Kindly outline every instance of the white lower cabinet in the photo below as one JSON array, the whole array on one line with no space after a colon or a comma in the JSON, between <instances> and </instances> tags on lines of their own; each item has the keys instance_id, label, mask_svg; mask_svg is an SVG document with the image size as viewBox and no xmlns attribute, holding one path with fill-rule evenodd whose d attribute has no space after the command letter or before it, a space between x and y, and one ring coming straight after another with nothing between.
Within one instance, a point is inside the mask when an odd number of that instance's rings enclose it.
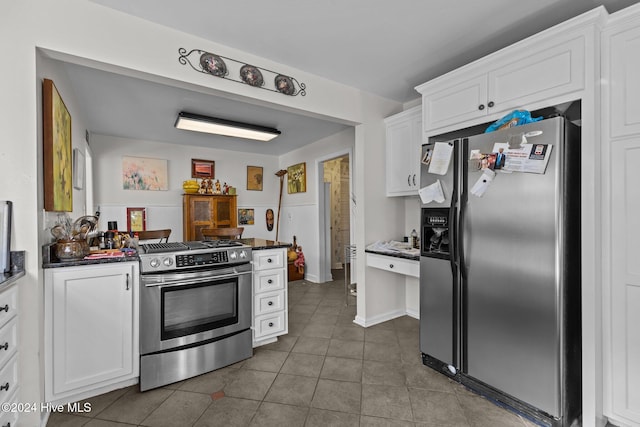
<instances>
[{"instance_id":1,"label":"white lower cabinet","mask_svg":"<svg viewBox=\"0 0 640 427\"><path fill-rule=\"evenodd\" d=\"M278 248L274 249L253 250L253 302L252 306L253 320L252 324L253 334L253 343L254 347L276 341L277 337L288 333L287 292L287 248Z\"/></svg>"},{"instance_id":2,"label":"white lower cabinet","mask_svg":"<svg viewBox=\"0 0 640 427\"><path fill-rule=\"evenodd\" d=\"M63 403L75 401L135 382L139 373L138 322L139 276L139 262L121 262L116 263L71 267L45 269L45 398L47 402Z\"/></svg>"},{"instance_id":3,"label":"white lower cabinet","mask_svg":"<svg viewBox=\"0 0 640 427\"><path fill-rule=\"evenodd\" d=\"M18 404L18 337L17 333L18 323L18 288L14 283L0 293L0 403ZM19 416L19 411L0 411L0 426L16 426Z\"/></svg>"}]
</instances>

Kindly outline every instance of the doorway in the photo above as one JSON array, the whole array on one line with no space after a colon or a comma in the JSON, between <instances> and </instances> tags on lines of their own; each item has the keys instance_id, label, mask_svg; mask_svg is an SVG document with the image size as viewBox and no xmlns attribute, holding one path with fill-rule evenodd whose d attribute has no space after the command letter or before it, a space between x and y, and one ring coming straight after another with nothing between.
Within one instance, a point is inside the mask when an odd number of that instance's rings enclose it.
<instances>
[{"instance_id":1,"label":"doorway","mask_svg":"<svg viewBox=\"0 0 640 427\"><path fill-rule=\"evenodd\" d=\"M322 234L324 238L324 272L326 281L336 279L336 273L342 274L345 262L345 246L350 244L351 240L351 196L350 169L349 154L344 154L322 162L324 190L323 205L324 229Z\"/></svg>"}]
</instances>

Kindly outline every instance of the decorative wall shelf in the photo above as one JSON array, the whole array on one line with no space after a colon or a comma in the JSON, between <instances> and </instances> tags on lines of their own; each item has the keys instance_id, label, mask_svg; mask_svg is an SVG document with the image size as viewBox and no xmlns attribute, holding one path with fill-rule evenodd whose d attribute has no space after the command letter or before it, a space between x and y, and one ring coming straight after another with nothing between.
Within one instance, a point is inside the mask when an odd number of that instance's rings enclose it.
<instances>
[{"instance_id":1,"label":"decorative wall shelf","mask_svg":"<svg viewBox=\"0 0 640 427\"><path fill-rule=\"evenodd\" d=\"M293 77L288 76L266 69L248 64L226 57L198 49L193 49L187 53L187 49L179 48L179 62L184 65L189 65L196 71L203 73L245 84L255 87L290 96L295 96L299 94L302 96L306 96L306 85Z\"/></svg>"}]
</instances>

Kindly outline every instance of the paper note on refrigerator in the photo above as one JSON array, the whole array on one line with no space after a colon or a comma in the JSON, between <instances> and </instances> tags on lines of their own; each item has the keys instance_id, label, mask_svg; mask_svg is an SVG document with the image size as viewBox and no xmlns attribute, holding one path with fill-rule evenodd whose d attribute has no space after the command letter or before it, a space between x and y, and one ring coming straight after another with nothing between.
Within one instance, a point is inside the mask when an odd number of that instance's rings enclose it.
<instances>
[{"instance_id":1,"label":"paper note on refrigerator","mask_svg":"<svg viewBox=\"0 0 640 427\"><path fill-rule=\"evenodd\" d=\"M440 175L444 175L447 173L451 159L453 151L453 145L449 143L443 142L436 142L434 148L429 165L428 173L431 173Z\"/></svg>"},{"instance_id":2,"label":"paper note on refrigerator","mask_svg":"<svg viewBox=\"0 0 640 427\"><path fill-rule=\"evenodd\" d=\"M440 203L445 201L443 190L441 184L439 180L436 180L436 182L428 186L424 187L419 190L419 194L422 202L424 205L433 201Z\"/></svg>"},{"instance_id":3,"label":"paper note on refrigerator","mask_svg":"<svg viewBox=\"0 0 640 427\"><path fill-rule=\"evenodd\" d=\"M495 176L495 172L489 169L484 169L484 171L480 177L471 189L470 192L474 195L478 197L482 197L489 187L493 180Z\"/></svg>"}]
</instances>

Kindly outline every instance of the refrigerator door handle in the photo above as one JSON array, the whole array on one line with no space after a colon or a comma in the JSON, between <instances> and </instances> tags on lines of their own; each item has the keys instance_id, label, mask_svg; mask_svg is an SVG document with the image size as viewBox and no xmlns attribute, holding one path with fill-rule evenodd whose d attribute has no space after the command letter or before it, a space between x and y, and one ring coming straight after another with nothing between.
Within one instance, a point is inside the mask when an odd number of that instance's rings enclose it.
<instances>
[{"instance_id":1,"label":"refrigerator door handle","mask_svg":"<svg viewBox=\"0 0 640 427\"><path fill-rule=\"evenodd\" d=\"M465 261L464 238L464 233L466 209L468 194L467 195L468 179L467 173L468 171L468 165L464 164L467 161L463 153L461 162L462 169L459 175L461 178L460 187L460 209L458 221L456 225L457 233L457 239L455 240L457 248L457 258L459 259L461 276L465 281L467 278L467 266ZM462 152L467 154L469 144L468 139L462 139Z\"/></svg>"},{"instance_id":2,"label":"refrigerator door handle","mask_svg":"<svg viewBox=\"0 0 640 427\"><path fill-rule=\"evenodd\" d=\"M457 264L458 257L457 252L458 250L456 242L458 231L456 220L456 210L458 199L457 195L459 190L459 178L458 180L459 172L459 166L457 160L453 165L453 172L454 176L453 183L453 188L450 205L448 222L449 228L450 250L450 260L453 277L456 277ZM455 140L450 143L454 146L454 159L457 159L457 152L459 145L459 140Z\"/></svg>"}]
</instances>

